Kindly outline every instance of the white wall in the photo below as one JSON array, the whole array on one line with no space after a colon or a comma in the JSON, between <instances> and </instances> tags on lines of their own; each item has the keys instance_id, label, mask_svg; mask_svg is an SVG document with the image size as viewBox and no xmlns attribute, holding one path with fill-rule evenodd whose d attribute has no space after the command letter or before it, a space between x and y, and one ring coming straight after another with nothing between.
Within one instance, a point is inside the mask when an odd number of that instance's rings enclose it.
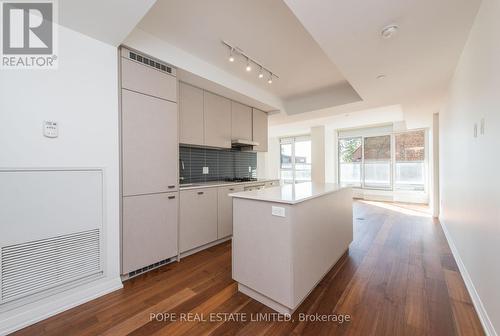
<instances>
[{"instance_id":1,"label":"white wall","mask_svg":"<svg viewBox=\"0 0 500 336\"><path fill-rule=\"evenodd\" d=\"M120 287L119 268L119 171L117 52L116 48L67 29L59 27L59 70L0 70L0 168L57 167L103 167L105 172L105 228L106 258L105 262L106 274L105 278L23 307L0 314L0 334L36 321ZM59 137L55 139L44 138L42 134L42 120L53 120L59 122ZM9 228L2 223L0 232Z\"/></svg>"},{"instance_id":2,"label":"white wall","mask_svg":"<svg viewBox=\"0 0 500 336\"><path fill-rule=\"evenodd\" d=\"M498 260L500 253L500 179L498 175L500 160L498 155L500 146L500 15L500 0L483 0L482 4L452 81L447 105L440 113L440 158L441 220L448 231L448 235L458 257L465 281L472 293L478 310L489 332L493 334L493 328L500 331L500 264ZM485 134L473 137L473 128L475 123L480 123L481 118L485 118Z\"/></svg>"},{"instance_id":3,"label":"white wall","mask_svg":"<svg viewBox=\"0 0 500 336\"><path fill-rule=\"evenodd\" d=\"M258 153L257 158L257 170L259 178L263 178L280 179L280 145L278 137L270 137L268 140L268 152L262 153Z\"/></svg>"},{"instance_id":4,"label":"white wall","mask_svg":"<svg viewBox=\"0 0 500 336\"><path fill-rule=\"evenodd\" d=\"M324 183L326 180L326 174L325 159L326 155L325 148L325 126L317 126L311 128L311 160L312 158L311 167L311 178L312 182L319 183Z\"/></svg>"}]
</instances>

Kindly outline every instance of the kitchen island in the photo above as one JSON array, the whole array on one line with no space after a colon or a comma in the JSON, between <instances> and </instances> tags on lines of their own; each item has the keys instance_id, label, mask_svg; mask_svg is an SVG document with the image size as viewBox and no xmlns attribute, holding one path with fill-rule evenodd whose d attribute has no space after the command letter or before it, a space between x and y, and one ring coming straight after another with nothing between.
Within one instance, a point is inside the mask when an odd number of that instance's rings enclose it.
<instances>
[{"instance_id":1,"label":"kitchen island","mask_svg":"<svg viewBox=\"0 0 500 336\"><path fill-rule=\"evenodd\" d=\"M261 190L233 193L233 224L232 265L233 279L238 282L238 290L282 314L292 314L325 275L347 251L353 238L352 203L352 189L342 188L335 184L302 183L293 185L284 185Z\"/></svg>"}]
</instances>

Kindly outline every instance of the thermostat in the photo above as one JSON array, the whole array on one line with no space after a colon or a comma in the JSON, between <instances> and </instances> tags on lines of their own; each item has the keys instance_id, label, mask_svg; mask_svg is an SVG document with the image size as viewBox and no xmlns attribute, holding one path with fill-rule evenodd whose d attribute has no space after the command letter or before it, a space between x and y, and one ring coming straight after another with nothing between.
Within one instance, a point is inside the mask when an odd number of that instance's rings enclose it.
<instances>
[{"instance_id":1,"label":"thermostat","mask_svg":"<svg viewBox=\"0 0 500 336\"><path fill-rule=\"evenodd\" d=\"M44 121L43 126L43 133L45 137L52 138L57 138L58 136L58 123L53 121Z\"/></svg>"}]
</instances>

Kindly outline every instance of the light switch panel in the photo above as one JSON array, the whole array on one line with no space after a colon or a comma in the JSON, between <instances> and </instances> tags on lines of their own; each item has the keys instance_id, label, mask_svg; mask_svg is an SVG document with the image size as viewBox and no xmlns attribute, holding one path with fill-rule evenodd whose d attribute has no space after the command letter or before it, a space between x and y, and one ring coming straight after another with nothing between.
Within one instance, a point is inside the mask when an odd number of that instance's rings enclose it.
<instances>
[{"instance_id":1,"label":"light switch panel","mask_svg":"<svg viewBox=\"0 0 500 336\"><path fill-rule=\"evenodd\" d=\"M285 208L282 207L272 206L272 214L273 216L286 217L285 212Z\"/></svg>"},{"instance_id":2,"label":"light switch panel","mask_svg":"<svg viewBox=\"0 0 500 336\"><path fill-rule=\"evenodd\" d=\"M58 136L58 123L54 121L44 121L43 126L43 134L45 137L52 138L57 138Z\"/></svg>"},{"instance_id":3,"label":"light switch panel","mask_svg":"<svg viewBox=\"0 0 500 336\"><path fill-rule=\"evenodd\" d=\"M209 174L209 167L203 167L203 172L201 173L205 174Z\"/></svg>"}]
</instances>

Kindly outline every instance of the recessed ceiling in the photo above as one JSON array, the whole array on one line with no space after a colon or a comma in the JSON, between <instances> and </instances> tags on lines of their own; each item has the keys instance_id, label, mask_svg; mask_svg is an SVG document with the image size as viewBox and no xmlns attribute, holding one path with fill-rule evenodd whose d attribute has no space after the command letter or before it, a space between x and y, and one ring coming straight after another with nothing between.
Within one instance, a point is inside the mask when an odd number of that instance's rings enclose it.
<instances>
[{"instance_id":1,"label":"recessed ceiling","mask_svg":"<svg viewBox=\"0 0 500 336\"><path fill-rule=\"evenodd\" d=\"M138 28L196 56L234 75L244 79L271 92L284 100L309 93L332 88L343 86L352 89L335 65L326 55L305 29L282 0L212 0L208 1L190 0L162 0L157 2L139 24ZM221 39L239 47L246 53L277 74L280 78L269 85L265 79L259 79L255 67L250 73L245 70L245 60L237 57L235 62L228 62L228 48L222 44ZM357 101L359 96L353 91Z\"/></svg>"},{"instance_id":2,"label":"recessed ceiling","mask_svg":"<svg viewBox=\"0 0 500 336\"><path fill-rule=\"evenodd\" d=\"M356 0L347 1L335 0L284 0L296 16L329 57L335 63L352 86L360 95L364 101L357 108L364 109L386 105L401 104L405 114L412 113L427 115L438 112L480 4L480 0L380 0L376 1ZM382 29L392 24L398 25L397 33L386 39L381 36ZM346 109L342 106L324 110L327 115ZM294 121L312 116L305 114L291 117ZM383 80L376 78L381 74L386 75ZM290 118L279 116L283 122Z\"/></svg>"}]
</instances>

